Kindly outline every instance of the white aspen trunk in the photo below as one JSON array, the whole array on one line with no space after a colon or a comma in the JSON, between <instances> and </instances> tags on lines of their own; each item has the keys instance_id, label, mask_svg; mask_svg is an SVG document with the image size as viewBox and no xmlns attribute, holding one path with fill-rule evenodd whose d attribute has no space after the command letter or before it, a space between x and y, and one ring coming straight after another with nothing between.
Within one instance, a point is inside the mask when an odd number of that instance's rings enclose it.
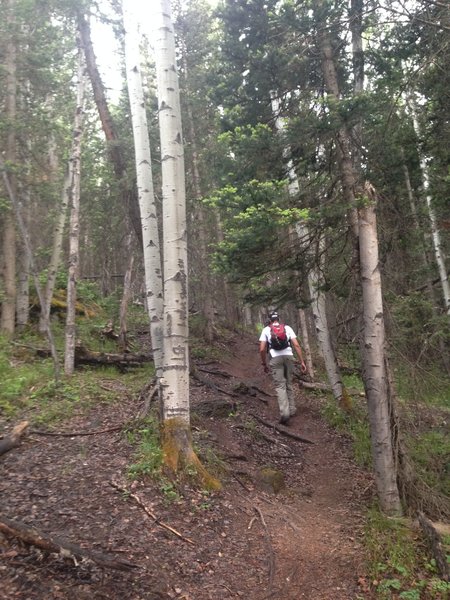
<instances>
[{"instance_id":1,"label":"white aspen trunk","mask_svg":"<svg viewBox=\"0 0 450 600\"><path fill-rule=\"evenodd\" d=\"M187 233L185 191L184 156L174 34L169 0L158 0L156 4L158 9L155 20L155 46L161 150L163 214L164 282L164 352L163 377L160 383L163 408L163 451L165 464L175 473L180 466L192 465L207 488L218 489L221 483L209 475L193 450L190 427L189 382Z\"/></svg>"},{"instance_id":2,"label":"white aspen trunk","mask_svg":"<svg viewBox=\"0 0 450 600\"><path fill-rule=\"evenodd\" d=\"M388 386L385 357L385 335L381 280L378 256L378 241L375 210L372 203L359 210L359 221L360 263L363 299L364 337L363 343L364 382L368 406L373 464L377 489L381 508L387 514L392 516L401 515L402 510L397 482L397 476L391 428L391 412L389 408Z\"/></svg>"},{"instance_id":3,"label":"white aspen trunk","mask_svg":"<svg viewBox=\"0 0 450 600\"><path fill-rule=\"evenodd\" d=\"M64 230L70 197L70 193L73 179L73 162L71 158L68 162L67 171L64 180L60 204L53 233L53 244L51 257L49 263L45 288L44 293L44 303L41 308L39 323L39 330L44 332L50 318L51 304L58 270L61 260ZM76 122L73 127L76 129Z\"/></svg>"},{"instance_id":4,"label":"white aspen trunk","mask_svg":"<svg viewBox=\"0 0 450 600\"><path fill-rule=\"evenodd\" d=\"M432 308L433 316L438 317L438 311L435 304L435 295L433 287L433 283L429 271L429 258L427 254L422 231L419 220L414 196L411 183L409 172L407 165L403 162L402 167L404 175L406 188L414 223L417 233L420 237L421 243L420 254L423 266L425 267L426 277L426 285ZM440 336L438 342L441 355L441 359L446 370L450 375L450 361L444 340ZM402 159L404 159L404 152L402 147L401 151Z\"/></svg>"},{"instance_id":5,"label":"white aspen trunk","mask_svg":"<svg viewBox=\"0 0 450 600\"><path fill-rule=\"evenodd\" d=\"M132 0L124 0L123 5L123 15L125 31L125 49L127 81L131 112L135 155L138 195L141 222L144 263L146 305L148 310L154 363L158 380L162 379L163 355L163 285L157 209L155 201L151 162L151 153L144 96L141 76L138 28L133 15L137 4Z\"/></svg>"},{"instance_id":6,"label":"white aspen trunk","mask_svg":"<svg viewBox=\"0 0 450 600\"><path fill-rule=\"evenodd\" d=\"M155 55L157 71L158 102L161 145L163 212L164 286L164 361L162 387L163 409L163 420L175 419L186 424L190 422L189 395L188 325L187 225L186 220L183 136L182 133L174 32L171 17L171 9L169 0L159 0L154 4L159 8L155 18Z\"/></svg>"},{"instance_id":7,"label":"white aspen trunk","mask_svg":"<svg viewBox=\"0 0 450 600\"><path fill-rule=\"evenodd\" d=\"M71 157L73 173L72 184L70 190L70 218L69 241L69 258L67 292L67 311L65 335L65 351L64 370L66 375L72 375L75 367L76 326L75 321L76 288L78 276L79 258L79 221L81 166L81 146L83 127L84 108L85 76L84 63L80 47L79 54L77 93L77 100L74 127L72 153Z\"/></svg>"},{"instance_id":8,"label":"white aspen trunk","mask_svg":"<svg viewBox=\"0 0 450 600\"><path fill-rule=\"evenodd\" d=\"M134 257L132 249L132 244L131 233L129 233L127 237L126 248L126 253L129 258L124 278L123 291L120 307L119 324L119 337L118 341L121 352L126 352L128 348L127 331L127 321L126 321L128 306L131 295L131 284L134 261Z\"/></svg>"},{"instance_id":9,"label":"white aspen trunk","mask_svg":"<svg viewBox=\"0 0 450 600\"><path fill-rule=\"evenodd\" d=\"M323 283L320 265L318 267L311 269L308 282L311 299L311 306L313 314L317 337L324 361L325 368L332 391L333 395L337 402L341 403L344 397L344 389L338 364L332 341L327 317L326 304L326 296L321 290ZM319 261L323 255L323 238L319 243L321 247L319 249Z\"/></svg>"},{"instance_id":10,"label":"white aspen trunk","mask_svg":"<svg viewBox=\"0 0 450 600\"><path fill-rule=\"evenodd\" d=\"M13 212L8 209L3 219L3 239L2 243L3 253L3 264L2 273L4 293L1 306L0 331L9 336L13 336L15 329L16 303L16 233ZM6 142L5 159L8 165L14 167L17 161L16 142L16 113L17 91L16 66L17 51L12 31L8 36L5 59L6 81L5 115L8 123ZM14 8L14 0L6 0L5 5L6 21L12 30L14 20L13 14ZM16 193L16 178L13 172L10 176L10 183L14 196Z\"/></svg>"},{"instance_id":11,"label":"white aspen trunk","mask_svg":"<svg viewBox=\"0 0 450 600\"><path fill-rule=\"evenodd\" d=\"M438 269L443 295L444 304L447 315L450 315L450 286L446 268L446 261L442 246L441 238L429 188L429 174L428 165L423 153L419 151L419 156L421 169L423 190L425 194L427 210L430 222L435 259ZM418 138L420 138L420 130L416 114L416 109L414 99L411 99L410 105L412 116L414 129Z\"/></svg>"}]
</instances>

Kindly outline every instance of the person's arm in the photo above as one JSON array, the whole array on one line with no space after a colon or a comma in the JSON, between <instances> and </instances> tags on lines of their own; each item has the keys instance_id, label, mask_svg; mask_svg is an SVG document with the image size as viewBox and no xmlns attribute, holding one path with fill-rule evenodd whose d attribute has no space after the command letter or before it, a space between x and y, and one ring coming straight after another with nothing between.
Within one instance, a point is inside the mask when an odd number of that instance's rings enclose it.
<instances>
[{"instance_id":1,"label":"person's arm","mask_svg":"<svg viewBox=\"0 0 450 600\"><path fill-rule=\"evenodd\" d=\"M291 338L291 344L295 351L299 359L301 367L301 371L306 374L307 368L303 358L301 347L296 337L293 338Z\"/></svg>"},{"instance_id":2,"label":"person's arm","mask_svg":"<svg viewBox=\"0 0 450 600\"><path fill-rule=\"evenodd\" d=\"M269 368L267 364L267 342L265 341L260 341L259 347L259 351L262 365L265 373L269 373Z\"/></svg>"}]
</instances>

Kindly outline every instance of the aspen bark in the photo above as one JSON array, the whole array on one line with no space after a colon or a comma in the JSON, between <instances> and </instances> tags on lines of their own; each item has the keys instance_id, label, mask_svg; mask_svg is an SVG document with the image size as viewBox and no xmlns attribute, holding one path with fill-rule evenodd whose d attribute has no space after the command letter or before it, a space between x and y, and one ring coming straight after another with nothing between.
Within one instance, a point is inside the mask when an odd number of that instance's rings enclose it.
<instances>
[{"instance_id":1,"label":"aspen bark","mask_svg":"<svg viewBox=\"0 0 450 600\"><path fill-rule=\"evenodd\" d=\"M446 268L446 262L442 244L441 237L430 191L429 172L427 160L419 148L419 155L422 179L422 185L425 196L427 211L430 223L432 238L434 254L438 270L443 295L443 299L446 313L450 316L450 286ZM410 99L410 107L412 115L414 129L417 137L420 137L420 130L416 112L416 107L413 99Z\"/></svg>"},{"instance_id":2,"label":"aspen bark","mask_svg":"<svg viewBox=\"0 0 450 600\"><path fill-rule=\"evenodd\" d=\"M69 159L66 173L64 179L60 205L59 207L53 234L53 240L52 253L48 267L47 278L44 293L44 303L41 307L39 326L39 331L45 331L48 322L50 318L51 303L54 291L57 274L60 263L63 243L63 236L70 196L70 192L73 179L73 161ZM76 128L76 122L73 127Z\"/></svg>"},{"instance_id":3,"label":"aspen bark","mask_svg":"<svg viewBox=\"0 0 450 600\"><path fill-rule=\"evenodd\" d=\"M157 74L158 103L161 147L162 187L163 202L164 294L164 356L163 377L161 383L164 421L175 419L184 424L189 424L190 419L189 398L188 318L187 224L186 219L184 154L175 48L175 40L169 0L160 0L154 4L157 9L155 16L155 38L154 43Z\"/></svg>"},{"instance_id":4,"label":"aspen bark","mask_svg":"<svg viewBox=\"0 0 450 600\"><path fill-rule=\"evenodd\" d=\"M163 285L157 209L155 199L152 174L151 153L144 96L141 77L138 28L133 16L133 10L135 3L128 0L123 2L123 15L125 31L125 52L127 81L132 121L136 168L138 197L141 223L144 264L146 305L149 317L154 362L158 379L162 378L163 352Z\"/></svg>"},{"instance_id":5,"label":"aspen bark","mask_svg":"<svg viewBox=\"0 0 450 600\"><path fill-rule=\"evenodd\" d=\"M75 316L76 288L78 276L79 258L79 225L81 162L81 145L83 128L84 106L85 78L84 64L80 48L79 55L77 93L77 100L74 127L72 152L71 156L73 175L70 190L70 220L69 243L69 258L67 292L67 311L65 337L65 353L64 370L66 375L72 375L75 368L75 355L76 333Z\"/></svg>"},{"instance_id":6,"label":"aspen bark","mask_svg":"<svg viewBox=\"0 0 450 600\"><path fill-rule=\"evenodd\" d=\"M381 507L386 514L394 516L402 514L402 510L397 482L397 474L390 420L389 397L389 386L387 377L385 355L385 335L381 280L378 256L378 241L375 210L374 205L370 203L359 210L359 222L360 262L363 298L364 338L363 354L365 391L368 405L373 465L377 489Z\"/></svg>"},{"instance_id":7,"label":"aspen bark","mask_svg":"<svg viewBox=\"0 0 450 600\"><path fill-rule=\"evenodd\" d=\"M163 410L163 451L165 464L174 471L185 464L193 467L205 486L214 489L220 489L220 482L208 474L193 450L190 427L189 380L187 235L183 142L174 34L169 0L158 0L155 18L155 38L154 43L156 63L161 150L163 201L164 296L164 353L163 376L160 382Z\"/></svg>"}]
</instances>

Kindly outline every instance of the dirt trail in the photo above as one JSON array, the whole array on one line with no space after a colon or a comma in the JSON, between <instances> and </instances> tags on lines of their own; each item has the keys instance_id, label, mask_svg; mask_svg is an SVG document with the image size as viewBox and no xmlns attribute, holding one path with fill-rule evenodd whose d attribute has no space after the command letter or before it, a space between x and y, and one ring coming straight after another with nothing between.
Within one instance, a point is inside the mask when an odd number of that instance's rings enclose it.
<instances>
[{"instance_id":1,"label":"dirt trail","mask_svg":"<svg viewBox=\"0 0 450 600\"><path fill-rule=\"evenodd\" d=\"M371 488L371 478L353 465L347 441L328 428L319 416L318 401L298 390L298 411L287 430L310 439L314 444L301 443L262 423L254 417L277 424L278 410L270 379L260 368L256 342L250 339L242 345L231 345L231 355L222 362L203 364L202 376L210 385L192 380L193 439L203 453L221 457L223 491L209 495L186 482L172 488L167 481L148 480L132 483L126 478L126 467L134 461L133 448L121 432L82 437L47 438L31 435L20 447L4 456L0 464L0 487L3 514L55 536L136 564L138 568L128 573L102 569L91 563L76 564L60 556L46 555L0 536L0 598L26 600L109 598L115 600L147 600L177 598L185 600L225 600L235 598L289 600L353 600L372 597L357 584L364 575L363 555L360 539L365 496ZM126 397L120 405L103 405L60 426L60 431L93 431L132 419L139 407L134 399ZM285 487L276 494L262 481L261 468L273 467L284 476ZM137 496L160 521L154 522L130 496L120 494L109 484L112 480L119 481ZM199 409L208 405L218 410L229 403L230 411L206 415ZM161 526L164 522L194 543L186 542ZM8 425L0 421L1 430Z\"/></svg>"}]
</instances>

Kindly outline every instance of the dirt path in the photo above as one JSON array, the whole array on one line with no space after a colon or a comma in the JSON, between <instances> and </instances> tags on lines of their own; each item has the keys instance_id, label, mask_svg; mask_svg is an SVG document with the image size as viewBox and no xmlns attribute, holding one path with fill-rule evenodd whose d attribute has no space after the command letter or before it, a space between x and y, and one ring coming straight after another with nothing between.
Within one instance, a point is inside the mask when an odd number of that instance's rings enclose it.
<instances>
[{"instance_id":1,"label":"dirt path","mask_svg":"<svg viewBox=\"0 0 450 600\"><path fill-rule=\"evenodd\" d=\"M371 597L358 586L358 578L364 576L363 556L360 540L365 495L372 485L369 477L353 465L347 441L328 428L320 418L316 400L298 392L298 413L287 430L312 440L314 444L301 443L263 425L257 418L277 423L278 411L270 379L260 371L256 344L252 339L239 347L232 346L232 357L221 363L204 365L200 375L210 382L211 387L192 380L193 438L201 453L221 457L223 491L211 495L184 482L172 488L166 480L131 483L126 476L127 466L133 462L133 448L121 431L94 436L49 438L31 435L20 447L4 456L0 463L2 514L38 528L50 536L63 537L88 549L100 551L138 565L131 573L104 569L90 563L75 564L60 556L44 556L40 551L0 537L0 599L17 598L31 600L101 598L141 600L177 598L187 600L225 600L233 598L291 600L346 600ZM60 427L66 431L98 430L131 419L140 407L130 398L117 406L99 405L88 415L82 415ZM262 468L274 468L284 476L284 488L275 494L263 480ZM120 493L109 484L114 480L129 488L158 519L155 523L131 497ZM204 406L221 409L229 402L230 412L204 415ZM162 522L177 530L184 540L161 526Z\"/></svg>"}]
</instances>

